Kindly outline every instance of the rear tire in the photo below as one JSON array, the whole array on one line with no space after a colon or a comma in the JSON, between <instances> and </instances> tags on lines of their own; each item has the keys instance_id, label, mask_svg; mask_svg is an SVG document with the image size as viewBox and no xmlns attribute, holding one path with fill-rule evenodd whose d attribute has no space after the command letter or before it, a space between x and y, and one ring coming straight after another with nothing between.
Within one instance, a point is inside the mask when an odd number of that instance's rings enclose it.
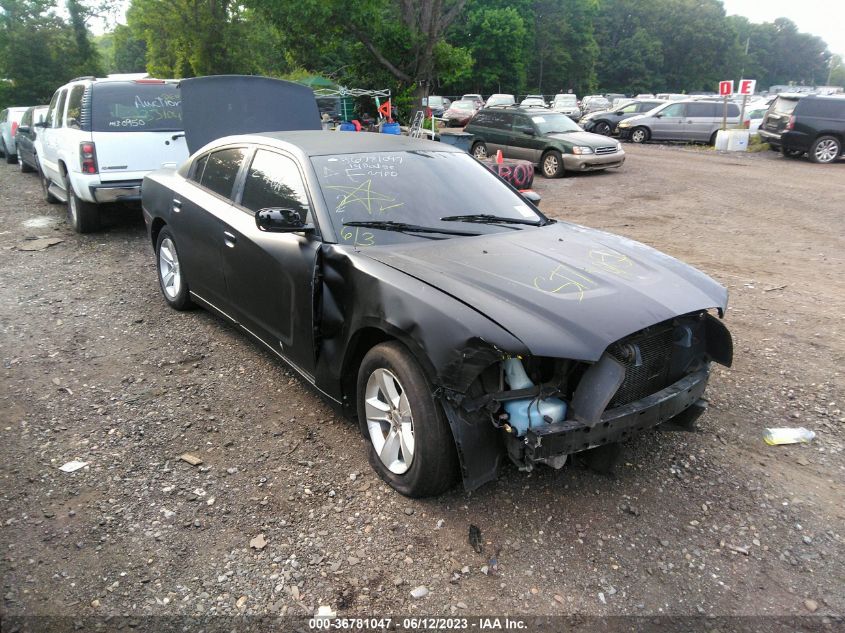
<instances>
[{"instance_id":1,"label":"rear tire","mask_svg":"<svg viewBox=\"0 0 845 633\"><path fill-rule=\"evenodd\" d=\"M476 159L481 160L485 160L489 157L486 145L482 142L476 142L472 147L472 154Z\"/></svg>"},{"instance_id":2,"label":"rear tire","mask_svg":"<svg viewBox=\"0 0 845 633\"><path fill-rule=\"evenodd\" d=\"M649 140L650 136L650 133L648 129L644 127L636 127L631 131L630 138L631 142L642 144Z\"/></svg>"},{"instance_id":3,"label":"rear tire","mask_svg":"<svg viewBox=\"0 0 845 633\"><path fill-rule=\"evenodd\" d=\"M181 311L192 309L194 305L191 300L187 281L182 271L175 239L170 230L165 226L160 230L156 242L155 250L157 275L162 293L167 303L176 310Z\"/></svg>"},{"instance_id":4,"label":"rear tire","mask_svg":"<svg viewBox=\"0 0 845 633\"><path fill-rule=\"evenodd\" d=\"M2 152L5 158L6 164L14 164L16 161L16 156L12 154L6 147L4 142L0 141L2 144Z\"/></svg>"},{"instance_id":5,"label":"rear tire","mask_svg":"<svg viewBox=\"0 0 845 633\"><path fill-rule=\"evenodd\" d=\"M449 425L442 407L432 394L433 390L421 367L406 348L398 342L386 342L373 347L363 359L358 373L357 388L357 406L360 429L367 442L368 458L373 468L383 480L400 493L410 497L422 497L438 495L454 486L458 473L457 453Z\"/></svg>"},{"instance_id":6,"label":"rear tire","mask_svg":"<svg viewBox=\"0 0 845 633\"><path fill-rule=\"evenodd\" d=\"M800 158L804 152L799 150L789 149L782 146L781 148L781 152L784 157L796 159L794 158Z\"/></svg>"},{"instance_id":7,"label":"rear tire","mask_svg":"<svg viewBox=\"0 0 845 633\"><path fill-rule=\"evenodd\" d=\"M22 158L19 149L17 155L17 159L19 166L19 168L22 173L30 173L34 171L32 167L25 162Z\"/></svg>"},{"instance_id":8,"label":"rear tire","mask_svg":"<svg viewBox=\"0 0 845 633\"><path fill-rule=\"evenodd\" d=\"M82 200L75 193L66 172L64 178L64 183L67 196L67 220L69 225L78 233L88 233L96 231L100 228L100 213L98 205Z\"/></svg>"},{"instance_id":9,"label":"rear tire","mask_svg":"<svg viewBox=\"0 0 845 633\"><path fill-rule=\"evenodd\" d=\"M842 144L838 139L832 136L822 136L815 140L811 146L808 155L811 161L817 163L826 164L834 162L842 153Z\"/></svg>"},{"instance_id":10,"label":"rear tire","mask_svg":"<svg viewBox=\"0 0 845 633\"><path fill-rule=\"evenodd\" d=\"M563 175L564 171L562 156L560 152L556 150L549 150L542 157L540 165L542 174L547 178L557 178Z\"/></svg>"}]
</instances>

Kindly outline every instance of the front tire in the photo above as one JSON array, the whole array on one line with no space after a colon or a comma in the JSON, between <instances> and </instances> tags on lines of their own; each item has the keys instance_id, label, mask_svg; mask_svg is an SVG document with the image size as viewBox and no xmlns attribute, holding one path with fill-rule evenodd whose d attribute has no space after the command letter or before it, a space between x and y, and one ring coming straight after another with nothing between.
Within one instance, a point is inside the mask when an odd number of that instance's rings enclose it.
<instances>
[{"instance_id":1,"label":"front tire","mask_svg":"<svg viewBox=\"0 0 845 633\"><path fill-rule=\"evenodd\" d=\"M69 225L78 233L88 233L96 231L100 228L100 213L97 205L80 199L75 193L67 173L64 178L64 183L67 196L67 220Z\"/></svg>"},{"instance_id":2,"label":"front tire","mask_svg":"<svg viewBox=\"0 0 845 633\"><path fill-rule=\"evenodd\" d=\"M562 155L558 150L548 150L543 156L541 160L541 173L547 178L556 178L562 176L564 171Z\"/></svg>"},{"instance_id":3,"label":"front tire","mask_svg":"<svg viewBox=\"0 0 845 633\"><path fill-rule=\"evenodd\" d=\"M158 234L155 251L156 259L156 267L161 291L167 303L173 308L180 311L188 310L193 307L190 297L188 284L182 271L175 239L170 230L165 226Z\"/></svg>"},{"instance_id":4,"label":"front tire","mask_svg":"<svg viewBox=\"0 0 845 633\"><path fill-rule=\"evenodd\" d=\"M839 157L842 152L842 146L840 141L832 136L822 136L815 140L810 149L808 156L812 162L824 164L832 163Z\"/></svg>"},{"instance_id":5,"label":"front tire","mask_svg":"<svg viewBox=\"0 0 845 633\"><path fill-rule=\"evenodd\" d=\"M636 127L631 131L630 139L632 142L642 144L649 140L650 136L649 130L644 127Z\"/></svg>"},{"instance_id":6,"label":"front tire","mask_svg":"<svg viewBox=\"0 0 845 633\"><path fill-rule=\"evenodd\" d=\"M607 136L610 136L612 132L612 129L609 123L605 121L600 121L596 123L596 124L594 129L595 133Z\"/></svg>"},{"instance_id":7,"label":"front tire","mask_svg":"<svg viewBox=\"0 0 845 633\"><path fill-rule=\"evenodd\" d=\"M476 142L472 148L472 154L476 159L481 160L485 160L489 157L486 145L482 142Z\"/></svg>"},{"instance_id":8,"label":"front tire","mask_svg":"<svg viewBox=\"0 0 845 633\"><path fill-rule=\"evenodd\" d=\"M398 342L386 342L373 347L365 356L358 372L357 389L357 406L360 429L367 442L369 463L381 478L401 494L411 497L422 497L438 495L452 487L458 475L458 462L453 438L442 407L432 394L433 390L421 367L406 348Z\"/></svg>"}]
</instances>

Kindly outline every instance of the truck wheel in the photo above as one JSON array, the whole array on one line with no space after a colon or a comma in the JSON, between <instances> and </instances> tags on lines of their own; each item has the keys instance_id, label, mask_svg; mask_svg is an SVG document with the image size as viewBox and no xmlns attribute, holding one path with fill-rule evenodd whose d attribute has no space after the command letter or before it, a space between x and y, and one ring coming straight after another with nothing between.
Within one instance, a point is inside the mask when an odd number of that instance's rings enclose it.
<instances>
[{"instance_id":1,"label":"truck wheel","mask_svg":"<svg viewBox=\"0 0 845 633\"><path fill-rule=\"evenodd\" d=\"M155 252L156 256L156 266L161 290L166 301L173 308L180 311L191 309L193 304L190 298L189 288L183 272L181 266L174 236L168 228L164 226L159 233L156 242Z\"/></svg>"},{"instance_id":2,"label":"truck wheel","mask_svg":"<svg viewBox=\"0 0 845 633\"><path fill-rule=\"evenodd\" d=\"M548 150L543 156L541 160L541 170L544 176L548 178L556 178L562 176L564 171L562 156L557 150Z\"/></svg>"},{"instance_id":3,"label":"truck wheel","mask_svg":"<svg viewBox=\"0 0 845 633\"><path fill-rule=\"evenodd\" d=\"M830 163L836 160L842 152L842 146L839 140L832 136L822 136L815 140L807 154L812 162L825 164Z\"/></svg>"},{"instance_id":4,"label":"truck wheel","mask_svg":"<svg viewBox=\"0 0 845 633\"><path fill-rule=\"evenodd\" d=\"M69 225L78 233L89 233L98 230L100 226L100 222L99 209L97 205L80 199L75 193L73 189L67 174L64 175L64 183L67 194L67 220Z\"/></svg>"},{"instance_id":5,"label":"truck wheel","mask_svg":"<svg viewBox=\"0 0 845 633\"><path fill-rule=\"evenodd\" d=\"M386 342L373 347L365 356L358 372L357 389L357 409L361 431L367 441L369 462L380 477L401 494L411 497L423 497L437 495L452 487L458 474L458 462L453 438L442 407L432 394L433 390L422 369L406 348L397 342Z\"/></svg>"},{"instance_id":6,"label":"truck wheel","mask_svg":"<svg viewBox=\"0 0 845 633\"><path fill-rule=\"evenodd\" d=\"M630 140L635 143L644 143L650 138L650 134L647 128L643 127L637 127L632 130L630 137Z\"/></svg>"},{"instance_id":7,"label":"truck wheel","mask_svg":"<svg viewBox=\"0 0 845 633\"><path fill-rule=\"evenodd\" d=\"M482 142L476 142L472 148L472 154L476 159L480 160L484 160L488 158L488 153L486 145Z\"/></svg>"}]
</instances>

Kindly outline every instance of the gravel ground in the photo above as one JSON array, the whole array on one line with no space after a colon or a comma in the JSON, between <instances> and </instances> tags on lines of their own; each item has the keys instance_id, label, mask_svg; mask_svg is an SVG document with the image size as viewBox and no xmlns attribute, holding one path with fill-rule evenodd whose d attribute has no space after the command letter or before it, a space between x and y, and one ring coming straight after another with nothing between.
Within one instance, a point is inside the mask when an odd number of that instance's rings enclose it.
<instances>
[{"instance_id":1,"label":"gravel ground","mask_svg":"<svg viewBox=\"0 0 845 633\"><path fill-rule=\"evenodd\" d=\"M356 424L336 412L259 346L207 312L176 313L160 298L150 247L138 209L111 208L105 232L77 236L64 225L64 206L45 204L37 179L0 164L0 377L3 615L113 615L312 614L323 604L342 614L806 615L841 616L845 611L845 486L843 361L845 164L820 166L767 154L735 156L682 147L628 146L628 162L618 171L536 181L547 214L633 237L694 264L731 288L727 323L735 338L735 367L715 369L708 394L712 406L696 433L652 431L625 445L615 478L595 474L576 459L559 471L541 468L528 476L508 467L498 481L468 495L458 488L440 498L414 501L391 491L371 472ZM811 444L769 447L761 441L766 426L806 426L818 434ZM35 236L62 240L42 250L25 251ZM470 524L481 529L482 554L467 543ZM74 473L58 469L73 459L89 463ZM196 466L179 459L185 452L203 460Z\"/></svg>"}]
</instances>

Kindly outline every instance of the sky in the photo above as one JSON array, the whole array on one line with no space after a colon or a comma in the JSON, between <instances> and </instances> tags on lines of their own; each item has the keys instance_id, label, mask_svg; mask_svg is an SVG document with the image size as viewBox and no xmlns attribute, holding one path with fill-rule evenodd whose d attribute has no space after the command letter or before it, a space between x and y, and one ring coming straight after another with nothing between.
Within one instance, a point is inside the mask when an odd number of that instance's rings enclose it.
<instances>
[{"instance_id":1,"label":"sky","mask_svg":"<svg viewBox=\"0 0 845 633\"><path fill-rule=\"evenodd\" d=\"M743 15L753 22L770 22L779 17L786 17L796 24L800 32L807 32L820 37L826 42L830 51L845 57L845 0L723 0L727 15Z\"/></svg>"}]
</instances>

